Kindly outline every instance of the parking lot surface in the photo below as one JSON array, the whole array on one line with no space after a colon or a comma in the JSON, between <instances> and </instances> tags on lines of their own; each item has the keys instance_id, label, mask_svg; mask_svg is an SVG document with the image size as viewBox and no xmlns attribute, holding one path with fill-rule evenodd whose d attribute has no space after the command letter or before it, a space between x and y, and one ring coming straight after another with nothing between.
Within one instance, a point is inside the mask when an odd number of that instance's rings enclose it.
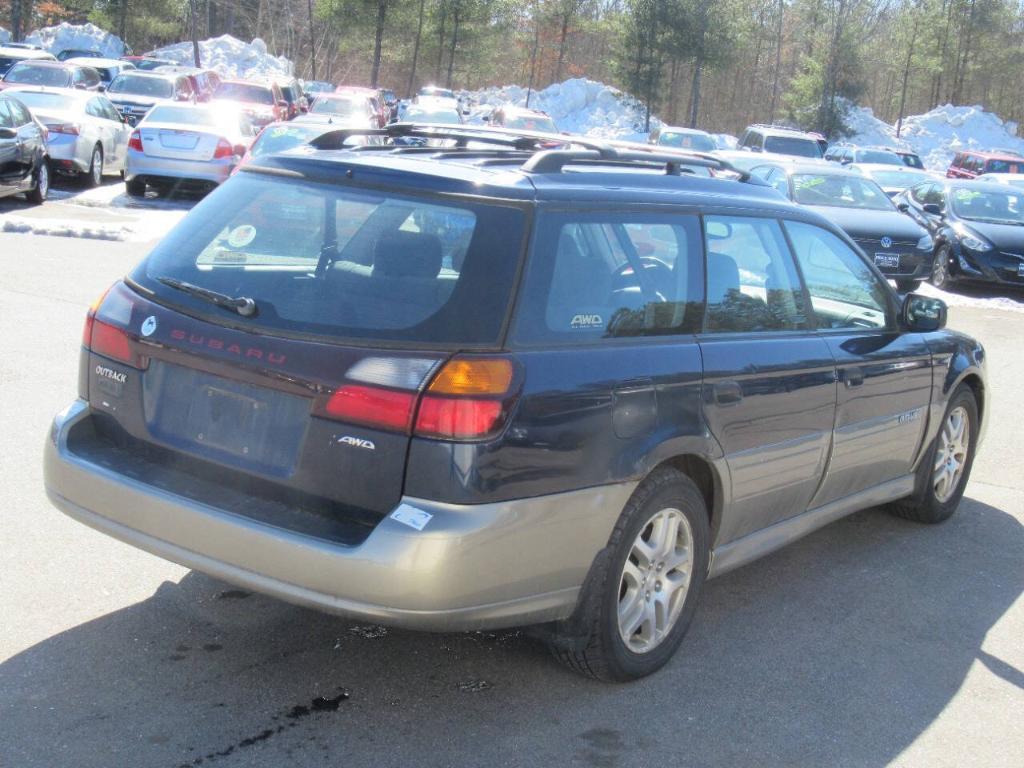
<instances>
[{"instance_id":1,"label":"parking lot surface","mask_svg":"<svg viewBox=\"0 0 1024 768\"><path fill-rule=\"evenodd\" d=\"M358 625L239 590L104 537L61 515L45 500L40 453L51 416L74 398L82 322L87 304L143 255L147 247L129 209L131 236L105 241L0 232L0 491L0 766L19 768L150 766L532 766L1021 766L1024 758L1024 457L1019 396L1024 369L1020 348L1024 314L988 305L951 307L950 325L978 337L988 348L992 396L989 432L959 513L945 525L923 527L872 509L846 518L773 555L709 583L692 629L674 660L654 677L620 687L590 682L562 669L518 632L429 635Z\"/></svg>"}]
</instances>

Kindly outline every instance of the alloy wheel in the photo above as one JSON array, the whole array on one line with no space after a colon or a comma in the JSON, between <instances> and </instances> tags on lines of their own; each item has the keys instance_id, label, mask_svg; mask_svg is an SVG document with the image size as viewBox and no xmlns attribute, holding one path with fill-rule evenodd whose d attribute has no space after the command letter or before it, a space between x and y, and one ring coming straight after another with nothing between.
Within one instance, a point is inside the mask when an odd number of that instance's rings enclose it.
<instances>
[{"instance_id":1,"label":"alloy wheel","mask_svg":"<svg viewBox=\"0 0 1024 768\"><path fill-rule=\"evenodd\" d=\"M103 156L101 151L98 147L94 148L90 170L92 177L93 186L97 186L102 183L103 167Z\"/></svg>"},{"instance_id":2,"label":"alloy wheel","mask_svg":"<svg viewBox=\"0 0 1024 768\"><path fill-rule=\"evenodd\" d=\"M944 503L950 499L957 490L967 462L970 443L970 423L966 408L959 406L951 411L944 422L935 459L933 470L933 489L938 503Z\"/></svg>"},{"instance_id":3,"label":"alloy wheel","mask_svg":"<svg viewBox=\"0 0 1024 768\"><path fill-rule=\"evenodd\" d=\"M625 561L620 578L617 612L619 635L626 647L634 653L647 653L662 643L676 624L684 605L691 581L694 543L693 532L687 517L678 509L668 508L655 513L640 530Z\"/></svg>"},{"instance_id":4,"label":"alloy wheel","mask_svg":"<svg viewBox=\"0 0 1024 768\"><path fill-rule=\"evenodd\" d=\"M49 179L47 162L46 164L45 160L40 162L39 168L37 172L37 188L40 198L45 199L48 194Z\"/></svg>"}]
</instances>

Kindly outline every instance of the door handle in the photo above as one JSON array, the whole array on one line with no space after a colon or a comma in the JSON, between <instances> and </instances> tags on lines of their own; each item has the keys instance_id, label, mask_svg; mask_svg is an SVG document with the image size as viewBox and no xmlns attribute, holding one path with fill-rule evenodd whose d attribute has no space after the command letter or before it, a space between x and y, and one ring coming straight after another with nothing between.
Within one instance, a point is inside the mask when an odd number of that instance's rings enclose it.
<instances>
[{"instance_id":1,"label":"door handle","mask_svg":"<svg viewBox=\"0 0 1024 768\"><path fill-rule=\"evenodd\" d=\"M864 381L864 371L859 367L854 366L843 369L842 373L843 379L847 387L856 387L862 385Z\"/></svg>"},{"instance_id":2,"label":"door handle","mask_svg":"<svg viewBox=\"0 0 1024 768\"><path fill-rule=\"evenodd\" d=\"M738 381L727 380L718 382L713 385L713 389L715 400L719 405L729 405L737 403L741 401L743 397L742 388Z\"/></svg>"}]
</instances>

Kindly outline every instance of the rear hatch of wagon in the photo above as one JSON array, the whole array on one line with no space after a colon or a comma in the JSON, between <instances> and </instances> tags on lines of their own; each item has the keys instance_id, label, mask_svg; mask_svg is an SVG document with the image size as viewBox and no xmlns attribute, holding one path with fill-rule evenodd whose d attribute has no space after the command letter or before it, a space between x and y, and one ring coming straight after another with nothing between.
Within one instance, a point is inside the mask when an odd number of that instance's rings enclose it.
<instances>
[{"instance_id":1,"label":"rear hatch of wagon","mask_svg":"<svg viewBox=\"0 0 1024 768\"><path fill-rule=\"evenodd\" d=\"M180 470L179 476L162 478L167 488L179 493L192 476L203 494L237 494L222 505L244 511L270 498L282 508L297 505L373 520L393 508L401 496L407 451L427 386L450 361L493 357L505 324L525 228L525 213L515 206L423 198L243 173L201 203L165 241L101 302L85 333L88 358L83 384L95 413L97 436L122 452L110 464L153 460L147 476ZM438 436L454 423L443 402Z\"/></svg>"}]
</instances>

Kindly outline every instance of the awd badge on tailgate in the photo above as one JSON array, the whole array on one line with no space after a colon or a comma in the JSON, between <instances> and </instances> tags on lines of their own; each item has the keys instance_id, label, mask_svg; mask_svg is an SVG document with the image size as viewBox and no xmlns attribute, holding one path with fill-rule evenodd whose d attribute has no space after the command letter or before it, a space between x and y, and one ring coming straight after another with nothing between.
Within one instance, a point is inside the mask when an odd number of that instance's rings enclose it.
<instances>
[{"instance_id":1,"label":"awd badge on tailgate","mask_svg":"<svg viewBox=\"0 0 1024 768\"><path fill-rule=\"evenodd\" d=\"M155 316L149 316L142 322L140 330L142 336L148 337L154 333L157 327L157 320Z\"/></svg>"},{"instance_id":2,"label":"awd badge on tailgate","mask_svg":"<svg viewBox=\"0 0 1024 768\"><path fill-rule=\"evenodd\" d=\"M347 435L340 437L335 437L336 441L341 444L369 450L375 450L375 445L372 441Z\"/></svg>"}]
</instances>

